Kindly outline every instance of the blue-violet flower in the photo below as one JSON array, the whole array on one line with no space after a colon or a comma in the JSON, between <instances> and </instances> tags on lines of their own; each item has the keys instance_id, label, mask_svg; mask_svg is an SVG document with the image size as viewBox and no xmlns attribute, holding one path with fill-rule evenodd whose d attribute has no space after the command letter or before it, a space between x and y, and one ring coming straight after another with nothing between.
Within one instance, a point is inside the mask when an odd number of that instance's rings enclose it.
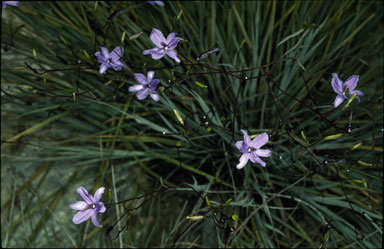
<instances>
[{"instance_id":1,"label":"blue-violet flower","mask_svg":"<svg viewBox=\"0 0 384 249\"><path fill-rule=\"evenodd\" d=\"M7 5L18 6L18 2L20 1L2 1L2 8L6 8Z\"/></svg>"},{"instance_id":2,"label":"blue-violet flower","mask_svg":"<svg viewBox=\"0 0 384 249\"><path fill-rule=\"evenodd\" d=\"M360 103L360 99L359 96L365 96L362 92L358 90L354 90L357 84L359 77L358 75L353 75L347 79L344 83L339 79L337 74L333 73L332 75L333 77L331 82L334 92L338 94L335 99L334 103L334 107L336 108L341 104L348 98L346 95L346 89L348 86L349 94L349 98L353 96L356 92L356 98Z\"/></svg>"},{"instance_id":3,"label":"blue-violet flower","mask_svg":"<svg viewBox=\"0 0 384 249\"><path fill-rule=\"evenodd\" d=\"M159 99L159 94L156 92L157 86L160 81L159 79L153 79L154 75L154 71L150 71L147 73L147 77L146 77L142 74L134 74L134 76L136 80L139 84L134 85L130 87L129 86L129 91L132 92L137 92L136 97L140 100L142 100L146 98L149 93L150 95L154 101L158 101Z\"/></svg>"},{"instance_id":4,"label":"blue-violet flower","mask_svg":"<svg viewBox=\"0 0 384 249\"><path fill-rule=\"evenodd\" d=\"M108 68L112 68L117 71L121 70L124 67L126 67L123 62L120 61L121 57L122 57L124 52L124 48L116 47L110 54L108 51L105 47L99 46L101 50L101 52L96 52L95 55L101 64L100 70L100 74L104 74L108 69Z\"/></svg>"},{"instance_id":5,"label":"blue-violet flower","mask_svg":"<svg viewBox=\"0 0 384 249\"><path fill-rule=\"evenodd\" d=\"M98 222L97 217L98 213L105 213L106 209L103 203L100 201L105 189L106 188L102 187L96 190L94 197L91 195L89 195L86 189L80 186L77 190L78 193L83 200L84 201L78 201L69 205L70 209L79 210L74 216L72 220L74 224L78 224L83 222L87 220L91 217L93 224L98 227L103 227Z\"/></svg>"},{"instance_id":6,"label":"blue-violet flower","mask_svg":"<svg viewBox=\"0 0 384 249\"><path fill-rule=\"evenodd\" d=\"M160 6L164 6L164 2L162 1L146 1L148 2L152 5L155 5L156 4Z\"/></svg>"},{"instance_id":7,"label":"blue-violet flower","mask_svg":"<svg viewBox=\"0 0 384 249\"><path fill-rule=\"evenodd\" d=\"M151 41L157 46L154 48L143 51L143 55L151 54L153 59L157 60L160 59L166 54L177 62L179 63L180 61L175 50L174 50L176 47L179 41L184 40L184 39L175 36L178 35L174 32L173 32L168 35L167 39L164 38L164 36L161 31L155 28L153 28L150 37Z\"/></svg>"},{"instance_id":8,"label":"blue-violet flower","mask_svg":"<svg viewBox=\"0 0 384 249\"><path fill-rule=\"evenodd\" d=\"M245 130L241 130L241 131L244 135L244 141L240 141L236 142L236 146L240 151L240 152L244 154L240 157L240 162L236 165L237 169L241 169L245 166L249 159L254 163L259 163L262 167L266 167L266 163L258 157L270 157L272 153L268 150L263 149L259 149L267 143L269 139L268 134L264 132L256 137L251 141L251 138L250 138Z\"/></svg>"}]
</instances>

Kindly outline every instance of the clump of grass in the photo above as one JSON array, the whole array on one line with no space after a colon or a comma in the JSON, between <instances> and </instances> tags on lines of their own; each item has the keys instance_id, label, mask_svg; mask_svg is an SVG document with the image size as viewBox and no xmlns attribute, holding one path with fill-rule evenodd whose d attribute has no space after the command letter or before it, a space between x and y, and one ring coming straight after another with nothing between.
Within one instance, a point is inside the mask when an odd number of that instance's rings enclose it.
<instances>
[{"instance_id":1,"label":"clump of grass","mask_svg":"<svg viewBox=\"0 0 384 249\"><path fill-rule=\"evenodd\" d=\"M319 247L351 247L374 248L382 245L383 67L382 27L383 5L378 2L266 2L256 1L216 2L166 2L164 7L142 2L20 2L18 7L9 6L2 10L2 120L2 247L41 247L56 246L58 242L64 247ZM92 192L102 185L107 188L102 200L108 207L107 213L98 216L104 228L95 228L90 221L76 226L71 221L74 214L67 206L76 200L76 188L84 185ZM249 163L241 170L235 168L241 155L234 143L243 139L240 128L252 135L268 132L270 142L265 146L273 152L265 168ZM154 46L148 38L153 27L165 33L175 32L184 40L176 47L181 64L166 57L156 61L141 52ZM355 99L345 108L333 108L334 94L331 85L332 73L337 73L344 81L351 75L359 75L358 88L366 96L359 104ZM135 84L134 73L146 73L152 69L161 81L159 103L149 98L141 102L127 89ZM101 45L110 50L118 46L124 47L123 61L128 67L120 71L109 70L104 76L99 74L100 65L94 55ZM213 50L206 57L196 60L200 55Z\"/></svg>"}]
</instances>

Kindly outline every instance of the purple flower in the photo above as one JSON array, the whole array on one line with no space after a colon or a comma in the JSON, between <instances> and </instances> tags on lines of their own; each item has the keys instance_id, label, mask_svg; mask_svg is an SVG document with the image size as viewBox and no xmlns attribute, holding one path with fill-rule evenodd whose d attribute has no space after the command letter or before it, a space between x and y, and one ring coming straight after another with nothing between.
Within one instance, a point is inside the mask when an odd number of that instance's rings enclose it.
<instances>
[{"instance_id":1,"label":"purple flower","mask_svg":"<svg viewBox=\"0 0 384 249\"><path fill-rule=\"evenodd\" d=\"M156 5L164 6L164 2L162 1L146 1L148 2L152 5L158 4Z\"/></svg>"},{"instance_id":2,"label":"purple flower","mask_svg":"<svg viewBox=\"0 0 384 249\"><path fill-rule=\"evenodd\" d=\"M155 48L143 51L143 55L151 54L153 59L157 60L160 59L166 54L177 62L179 63L180 61L175 50L174 50L176 47L178 42L185 39L175 37L177 34L173 32L168 35L167 39L165 39L163 34L162 33L162 32L157 29L153 28L150 37L151 41L157 46Z\"/></svg>"},{"instance_id":3,"label":"purple flower","mask_svg":"<svg viewBox=\"0 0 384 249\"><path fill-rule=\"evenodd\" d=\"M96 52L95 55L101 64L100 70L100 74L104 74L107 70L108 68L112 68L117 71L122 69L125 66L120 60L124 52L124 48L116 47L110 54L108 51L105 47L99 46L101 50L101 52Z\"/></svg>"},{"instance_id":4,"label":"purple flower","mask_svg":"<svg viewBox=\"0 0 384 249\"><path fill-rule=\"evenodd\" d=\"M259 135L251 141L251 138L250 138L245 130L241 130L241 131L244 135L244 141L240 141L236 142L236 146L240 151L240 152L244 154L240 157L240 162L236 165L237 169L241 169L245 166L249 159L254 163L258 163L265 168L266 164L266 163L258 157L270 157L272 153L268 150L260 149L260 147L264 146L268 141L268 136L265 132Z\"/></svg>"},{"instance_id":5,"label":"purple flower","mask_svg":"<svg viewBox=\"0 0 384 249\"><path fill-rule=\"evenodd\" d=\"M146 98L149 93L150 95L154 101L158 101L159 100L159 96L157 92L156 93L157 86L160 81L159 79L153 79L154 75L154 71L150 71L147 73L147 77L146 77L142 74L134 74L134 76L136 80L139 84L134 85L130 87L129 86L129 91L132 92L137 92L136 97L140 100L142 100Z\"/></svg>"},{"instance_id":6,"label":"purple flower","mask_svg":"<svg viewBox=\"0 0 384 249\"><path fill-rule=\"evenodd\" d=\"M78 193L83 200L84 201L78 201L72 204L68 207L75 210L80 210L74 216L72 220L74 224L78 224L83 222L87 220L91 217L93 224L98 227L103 227L98 223L97 216L99 212L103 213L107 210L104 205L100 200L106 188L102 187L96 190L94 197L91 195L89 195L86 189L80 186L77 190Z\"/></svg>"},{"instance_id":7,"label":"purple flower","mask_svg":"<svg viewBox=\"0 0 384 249\"><path fill-rule=\"evenodd\" d=\"M6 8L7 5L18 6L18 1L2 1L2 8Z\"/></svg>"},{"instance_id":8,"label":"purple flower","mask_svg":"<svg viewBox=\"0 0 384 249\"><path fill-rule=\"evenodd\" d=\"M348 98L346 95L346 89L348 86L349 94L349 98L353 96L356 92L356 97L359 102L360 102L360 98L357 96L364 96L362 92L357 90L354 90L357 84L359 77L358 75L353 75L347 79L344 83L339 79L337 74L333 72L332 76L333 76L331 83L334 91L338 94L334 102L334 107L336 108L341 104Z\"/></svg>"}]
</instances>

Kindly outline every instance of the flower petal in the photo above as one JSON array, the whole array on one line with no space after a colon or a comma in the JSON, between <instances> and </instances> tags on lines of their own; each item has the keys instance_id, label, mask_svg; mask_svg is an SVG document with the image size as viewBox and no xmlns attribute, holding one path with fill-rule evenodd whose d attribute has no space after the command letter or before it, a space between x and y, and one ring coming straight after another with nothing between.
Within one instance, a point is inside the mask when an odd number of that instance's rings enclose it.
<instances>
[{"instance_id":1,"label":"flower petal","mask_svg":"<svg viewBox=\"0 0 384 249\"><path fill-rule=\"evenodd\" d=\"M139 84L138 84L131 86L130 88L129 86L129 91L132 92L136 92L140 91L144 89L144 86Z\"/></svg>"},{"instance_id":2,"label":"flower petal","mask_svg":"<svg viewBox=\"0 0 384 249\"><path fill-rule=\"evenodd\" d=\"M269 150L262 149L258 149L254 152L257 156L262 157L270 157L272 154L273 153Z\"/></svg>"},{"instance_id":3,"label":"flower petal","mask_svg":"<svg viewBox=\"0 0 384 249\"><path fill-rule=\"evenodd\" d=\"M166 44L166 40L165 40L164 36L161 31L155 28L153 28L150 36L151 41L158 47L163 47L163 44Z\"/></svg>"},{"instance_id":4,"label":"flower petal","mask_svg":"<svg viewBox=\"0 0 384 249\"><path fill-rule=\"evenodd\" d=\"M92 222L95 226L100 227L102 227L102 225L100 225L97 219L97 215L98 213L95 208L93 211L92 209L91 218Z\"/></svg>"},{"instance_id":5,"label":"flower petal","mask_svg":"<svg viewBox=\"0 0 384 249\"><path fill-rule=\"evenodd\" d=\"M124 50L124 48L118 47L117 47L111 52L110 56L112 59L113 60L121 60L119 59L123 56Z\"/></svg>"},{"instance_id":6,"label":"flower petal","mask_svg":"<svg viewBox=\"0 0 384 249\"><path fill-rule=\"evenodd\" d=\"M236 144L236 146L239 150L240 151L243 146L243 141L237 141Z\"/></svg>"},{"instance_id":7,"label":"flower petal","mask_svg":"<svg viewBox=\"0 0 384 249\"><path fill-rule=\"evenodd\" d=\"M105 190L105 187L101 187L97 189L94 195L94 203L95 203L100 201Z\"/></svg>"},{"instance_id":8,"label":"flower petal","mask_svg":"<svg viewBox=\"0 0 384 249\"><path fill-rule=\"evenodd\" d=\"M151 81L149 85L149 90L154 93L155 91L156 93L157 87L157 86L160 81L159 79L155 79Z\"/></svg>"},{"instance_id":9,"label":"flower petal","mask_svg":"<svg viewBox=\"0 0 384 249\"><path fill-rule=\"evenodd\" d=\"M99 73L102 74L103 74L108 70L109 66L107 63L102 63L100 67Z\"/></svg>"},{"instance_id":10,"label":"flower petal","mask_svg":"<svg viewBox=\"0 0 384 249\"><path fill-rule=\"evenodd\" d=\"M333 77L331 82L334 92L335 92L339 94L341 94L343 91L343 82L339 79L337 74L335 73L332 74Z\"/></svg>"},{"instance_id":11,"label":"flower petal","mask_svg":"<svg viewBox=\"0 0 384 249\"><path fill-rule=\"evenodd\" d=\"M178 58L177 53L173 50L167 50L167 52L166 52L169 57L173 59L178 63L180 63L180 59Z\"/></svg>"},{"instance_id":12,"label":"flower petal","mask_svg":"<svg viewBox=\"0 0 384 249\"><path fill-rule=\"evenodd\" d=\"M357 75L353 75L347 79L344 83L344 89L347 85L348 86L349 92L353 91L357 84L357 82L359 78L359 76Z\"/></svg>"},{"instance_id":13,"label":"flower petal","mask_svg":"<svg viewBox=\"0 0 384 249\"><path fill-rule=\"evenodd\" d=\"M140 74L134 74L134 77L137 82L143 85L146 85L150 82L148 82L146 77L142 74L138 73Z\"/></svg>"},{"instance_id":14,"label":"flower petal","mask_svg":"<svg viewBox=\"0 0 384 249\"><path fill-rule=\"evenodd\" d=\"M358 101L359 102L360 102L360 98L358 96L364 97L364 95L361 91L357 90L353 90L355 91L350 92L351 97L352 96L356 93L357 96L355 97Z\"/></svg>"},{"instance_id":15,"label":"flower petal","mask_svg":"<svg viewBox=\"0 0 384 249\"><path fill-rule=\"evenodd\" d=\"M150 54L152 55L152 59L157 60L162 58L166 53L167 52L163 49L159 49L158 51L154 51Z\"/></svg>"},{"instance_id":16,"label":"flower petal","mask_svg":"<svg viewBox=\"0 0 384 249\"><path fill-rule=\"evenodd\" d=\"M78 201L69 205L70 208L76 210L82 210L86 208L88 204L86 202L82 201Z\"/></svg>"},{"instance_id":17,"label":"flower petal","mask_svg":"<svg viewBox=\"0 0 384 249\"><path fill-rule=\"evenodd\" d=\"M159 95L156 93L150 93L151 98L155 101L159 101Z\"/></svg>"},{"instance_id":18,"label":"flower petal","mask_svg":"<svg viewBox=\"0 0 384 249\"><path fill-rule=\"evenodd\" d=\"M269 141L269 137L267 133L263 132L265 133L263 133L259 135L255 138L254 138L250 144L250 146L256 149L258 149L264 145Z\"/></svg>"},{"instance_id":19,"label":"flower petal","mask_svg":"<svg viewBox=\"0 0 384 249\"><path fill-rule=\"evenodd\" d=\"M72 221L73 221L74 224L79 224L89 219L89 218L93 213L93 209L85 209L87 210L77 212L74 216Z\"/></svg>"},{"instance_id":20,"label":"flower petal","mask_svg":"<svg viewBox=\"0 0 384 249\"><path fill-rule=\"evenodd\" d=\"M101 50L102 55L103 55L106 60L110 57L108 50L109 49L104 48L106 47L99 46L99 47Z\"/></svg>"},{"instance_id":21,"label":"flower petal","mask_svg":"<svg viewBox=\"0 0 384 249\"><path fill-rule=\"evenodd\" d=\"M149 82L151 82L153 80L154 74L156 72L152 71L148 71L147 76L148 83Z\"/></svg>"},{"instance_id":22,"label":"flower petal","mask_svg":"<svg viewBox=\"0 0 384 249\"><path fill-rule=\"evenodd\" d=\"M136 95L139 100L142 100L146 98L149 93L149 92L148 88L147 88L143 90L138 92L137 93Z\"/></svg>"},{"instance_id":23,"label":"flower petal","mask_svg":"<svg viewBox=\"0 0 384 249\"><path fill-rule=\"evenodd\" d=\"M175 49L179 41L183 40L185 39L179 38L174 38L168 45L168 49L171 50Z\"/></svg>"},{"instance_id":24,"label":"flower petal","mask_svg":"<svg viewBox=\"0 0 384 249\"><path fill-rule=\"evenodd\" d=\"M334 108L336 108L341 104L342 104L345 99L346 98L342 95L340 94L336 96L334 103Z\"/></svg>"},{"instance_id":25,"label":"flower petal","mask_svg":"<svg viewBox=\"0 0 384 249\"><path fill-rule=\"evenodd\" d=\"M106 210L105 205L101 202L99 202L96 204L97 208L97 212L99 212L104 213Z\"/></svg>"},{"instance_id":26,"label":"flower petal","mask_svg":"<svg viewBox=\"0 0 384 249\"><path fill-rule=\"evenodd\" d=\"M236 166L237 169L240 169L244 167L250 158L250 153L245 153L240 157L240 161Z\"/></svg>"},{"instance_id":27,"label":"flower petal","mask_svg":"<svg viewBox=\"0 0 384 249\"><path fill-rule=\"evenodd\" d=\"M249 136L245 130L241 129L241 131L243 134L245 146L248 147L250 146L251 140Z\"/></svg>"},{"instance_id":28,"label":"flower petal","mask_svg":"<svg viewBox=\"0 0 384 249\"><path fill-rule=\"evenodd\" d=\"M256 163L257 163L261 165L263 167L267 166L266 165L266 163L258 157L257 156Z\"/></svg>"},{"instance_id":29,"label":"flower petal","mask_svg":"<svg viewBox=\"0 0 384 249\"><path fill-rule=\"evenodd\" d=\"M172 32L167 36L166 43L169 47L169 44L173 41L177 34L178 33Z\"/></svg>"},{"instance_id":30,"label":"flower petal","mask_svg":"<svg viewBox=\"0 0 384 249\"><path fill-rule=\"evenodd\" d=\"M106 61L105 57L100 53L102 52L96 52L95 55L100 63L105 63Z\"/></svg>"},{"instance_id":31,"label":"flower petal","mask_svg":"<svg viewBox=\"0 0 384 249\"><path fill-rule=\"evenodd\" d=\"M77 192L84 201L88 204L93 204L94 202L93 198L92 196L88 194L87 190L83 187L79 187L77 190Z\"/></svg>"},{"instance_id":32,"label":"flower petal","mask_svg":"<svg viewBox=\"0 0 384 249\"><path fill-rule=\"evenodd\" d=\"M145 50L144 50L142 54L144 55L151 54L154 52L157 52L163 49L161 48L156 47L151 49Z\"/></svg>"}]
</instances>

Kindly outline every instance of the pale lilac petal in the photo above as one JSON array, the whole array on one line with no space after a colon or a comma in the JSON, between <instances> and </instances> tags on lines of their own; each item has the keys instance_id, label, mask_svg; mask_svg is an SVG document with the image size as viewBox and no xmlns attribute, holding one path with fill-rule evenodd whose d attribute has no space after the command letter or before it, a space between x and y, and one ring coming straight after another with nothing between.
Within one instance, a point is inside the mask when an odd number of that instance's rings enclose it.
<instances>
[{"instance_id":1,"label":"pale lilac petal","mask_svg":"<svg viewBox=\"0 0 384 249\"><path fill-rule=\"evenodd\" d=\"M353 75L347 79L344 83L344 89L347 85L348 86L349 92L353 91L357 84L357 82L359 78L359 76L357 75Z\"/></svg>"},{"instance_id":2,"label":"pale lilac petal","mask_svg":"<svg viewBox=\"0 0 384 249\"><path fill-rule=\"evenodd\" d=\"M334 102L334 108L336 108L341 104L342 104L345 99L346 98L342 95L337 95Z\"/></svg>"},{"instance_id":3,"label":"pale lilac petal","mask_svg":"<svg viewBox=\"0 0 384 249\"><path fill-rule=\"evenodd\" d=\"M77 212L74 216L72 221L73 221L74 224L79 224L89 219L93 213L95 211L92 209L85 209L87 210Z\"/></svg>"},{"instance_id":4,"label":"pale lilac petal","mask_svg":"<svg viewBox=\"0 0 384 249\"><path fill-rule=\"evenodd\" d=\"M153 28L150 36L151 41L158 47L163 47L163 44L166 44L166 40L165 40L164 36L161 31L155 28Z\"/></svg>"},{"instance_id":5,"label":"pale lilac petal","mask_svg":"<svg viewBox=\"0 0 384 249\"><path fill-rule=\"evenodd\" d=\"M98 208L97 209L98 212L104 213L106 210L106 209L103 203L102 202L98 202L97 205Z\"/></svg>"},{"instance_id":6,"label":"pale lilac petal","mask_svg":"<svg viewBox=\"0 0 384 249\"><path fill-rule=\"evenodd\" d=\"M139 84L138 84L131 86L130 88L129 86L129 91L132 92L136 92L140 91L144 89L144 86Z\"/></svg>"},{"instance_id":7,"label":"pale lilac petal","mask_svg":"<svg viewBox=\"0 0 384 249\"><path fill-rule=\"evenodd\" d=\"M159 52L159 51L164 49L156 47L151 49L145 50L143 51L143 55L152 54L154 52Z\"/></svg>"},{"instance_id":8,"label":"pale lilac petal","mask_svg":"<svg viewBox=\"0 0 384 249\"><path fill-rule=\"evenodd\" d=\"M168 45L169 47L169 45L174 38L176 37L177 33L173 32L172 32L167 36L166 43Z\"/></svg>"},{"instance_id":9,"label":"pale lilac petal","mask_svg":"<svg viewBox=\"0 0 384 249\"><path fill-rule=\"evenodd\" d=\"M160 6L164 6L164 2L162 1L148 1L151 5L155 5L156 4Z\"/></svg>"},{"instance_id":10,"label":"pale lilac petal","mask_svg":"<svg viewBox=\"0 0 384 249\"><path fill-rule=\"evenodd\" d=\"M139 100L142 100L146 98L149 93L149 91L147 88L143 90L138 92L137 93L136 95Z\"/></svg>"},{"instance_id":11,"label":"pale lilac petal","mask_svg":"<svg viewBox=\"0 0 384 249\"><path fill-rule=\"evenodd\" d=\"M97 215L98 213L96 209L95 208L91 214L91 219L93 224L98 227L102 227L102 225L100 225L97 219Z\"/></svg>"},{"instance_id":12,"label":"pale lilac petal","mask_svg":"<svg viewBox=\"0 0 384 249\"><path fill-rule=\"evenodd\" d=\"M88 194L87 190L83 187L79 187L77 190L77 192L80 196L87 204L91 204L92 205L94 203L93 198L92 196Z\"/></svg>"},{"instance_id":13,"label":"pale lilac petal","mask_svg":"<svg viewBox=\"0 0 384 249\"><path fill-rule=\"evenodd\" d=\"M333 89L336 93L341 94L343 91L343 82L339 79L337 74L335 73L332 74L333 77L331 82Z\"/></svg>"},{"instance_id":14,"label":"pale lilac petal","mask_svg":"<svg viewBox=\"0 0 384 249\"><path fill-rule=\"evenodd\" d=\"M244 142L247 147L250 146L251 142L251 140L249 136L245 130L241 129L242 134L243 132Z\"/></svg>"},{"instance_id":15,"label":"pale lilac petal","mask_svg":"<svg viewBox=\"0 0 384 249\"><path fill-rule=\"evenodd\" d=\"M18 1L2 1L2 8L6 8L7 5L18 6Z\"/></svg>"},{"instance_id":16,"label":"pale lilac petal","mask_svg":"<svg viewBox=\"0 0 384 249\"><path fill-rule=\"evenodd\" d=\"M102 52L96 52L95 55L100 63L102 63L106 62L106 61L105 57L100 53Z\"/></svg>"},{"instance_id":17,"label":"pale lilac petal","mask_svg":"<svg viewBox=\"0 0 384 249\"><path fill-rule=\"evenodd\" d=\"M162 50L154 51L151 53L152 57L152 59L157 60L162 58L166 53L166 51L164 49L160 49Z\"/></svg>"},{"instance_id":18,"label":"pale lilac petal","mask_svg":"<svg viewBox=\"0 0 384 249\"><path fill-rule=\"evenodd\" d=\"M359 102L360 102L360 98L358 96L364 97L364 95L361 91L357 90L353 90L355 91L350 92L351 97L352 96L356 93L356 97L355 97L358 101Z\"/></svg>"},{"instance_id":19,"label":"pale lilac petal","mask_svg":"<svg viewBox=\"0 0 384 249\"><path fill-rule=\"evenodd\" d=\"M147 81L150 82L153 80L154 74L156 72L152 71L149 71L147 74Z\"/></svg>"},{"instance_id":20,"label":"pale lilac petal","mask_svg":"<svg viewBox=\"0 0 384 249\"><path fill-rule=\"evenodd\" d=\"M180 63L180 59L178 58L177 53L173 50L168 50L167 53L168 56L173 59L178 63Z\"/></svg>"},{"instance_id":21,"label":"pale lilac petal","mask_svg":"<svg viewBox=\"0 0 384 249\"><path fill-rule=\"evenodd\" d=\"M68 206L72 209L77 210L82 210L86 208L88 204L86 202L82 201L78 201L76 202L69 205L71 206Z\"/></svg>"},{"instance_id":22,"label":"pale lilac petal","mask_svg":"<svg viewBox=\"0 0 384 249\"><path fill-rule=\"evenodd\" d=\"M269 138L268 134L264 132L264 133L261 134L254 138L250 144L250 147L252 147L256 149L258 149L264 145L268 142Z\"/></svg>"},{"instance_id":23,"label":"pale lilac petal","mask_svg":"<svg viewBox=\"0 0 384 249\"><path fill-rule=\"evenodd\" d=\"M107 63L102 63L100 67L99 73L102 74L103 74L108 70L109 66Z\"/></svg>"},{"instance_id":24,"label":"pale lilac petal","mask_svg":"<svg viewBox=\"0 0 384 249\"><path fill-rule=\"evenodd\" d=\"M105 59L109 58L110 56L108 51L105 47L99 46L99 47L101 50L102 55L106 58Z\"/></svg>"},{"instance_id":25,"label":"pale lilac petal","mask_svg":"<svg viewBox=\"0 0 384 249\"><path fill-rule=\"evenodd\" d=\"M110 57L114 60L121 60L119 59L123 56L124 50L124 48L118 47L117 47L111 52Z\"/></svg>"},{"instance_id":26,"label":"pale lilac petal","mask_svg":"<svg viewBox=\"0 0 384 249\"><path fill-rule=\"evenodd\" d=\"M94 195L94 201L95 203L100 201L105 190L105 187L101 187L97 189Z\"/></svg>"},{"instance_id":27,"label":"pale lilac petal","mask_svg":"<svg viewBox=\"0 0 384 249\"><path fill-rule=\"evenodd\" d=\"M243 141L237 141L236 144L236 146L239 150L240 151L243 146Z\"/></svg>"},{"instance_id":28,"label":"pale lilac petal","mask_svg":"<svg viewBox=\"0 0 384 249\"><path fill-rule=\"evenodd\" d=\"M262 157L270 157L272 154L273 153L269 150L262 149L258 149L254 152L257 156Z\"/></svg>"},{"instance_id":29,"label":"pale lilac petal","mask_svg":"<svg viewBox=\"0 0 384 249\"><path fill-rule=\"evenodd\" d=\"M157 86L160 81L159 79L155 79L151 81L149 86L149 90L152 92L155 92L157 90Z\"/></svg>"},{"instance_id":30,"label":"pale lilac petal","mask_svg":"<svg viewBox=\"0 0 384 249\"><path fill-rule=\"evenodd\" d=\"M240 157L240 161L236 166L237 169L240 169L244 167L250 158L250 153L246 153L244 154Z\"/></svg>"},{"instance_id":31,"label":"pale lilac petal","mask_svg":"<svg viewBox=\"0 0 384 249\"><path fill-rule=\"evenodd\" d=\"M171 50L175 49L179 41L184 40L185 39L180 38L176 38L172 40L168 45L169 50Z\"/></svg>"},{"instance_id":32,"label":"pale lilac petal","mask_svg":"<svg viewBox=\"0 0 384 249\"><path fill-rule=\"evenodd\" d=\"M148 84L147 78L142 74L138 73L140 74L134 74L134 77L137 82L141 84L146 85Z\"/></svg>"},{"instance_id":33,"label":"pale lilac petal","mask_svg":"<svg viewBox=\"0 0 384 249\"><path fill-rule=\"evenodd\" d=\"M155 101L159 101L159 95L156 93L150 93L151 98Z\"/></svg>"},{"instance_id":34,"label":"pale lilac petal","mask_svg":"<svg viewBox=\"0 0 384 249\"><path fill-rule=\"evenodd\" d=\"M256 163L257 163L261 165L263 167L267 166L266 165L266 163L258 157L257 156Z\"/></svg>"}]
</instances>

